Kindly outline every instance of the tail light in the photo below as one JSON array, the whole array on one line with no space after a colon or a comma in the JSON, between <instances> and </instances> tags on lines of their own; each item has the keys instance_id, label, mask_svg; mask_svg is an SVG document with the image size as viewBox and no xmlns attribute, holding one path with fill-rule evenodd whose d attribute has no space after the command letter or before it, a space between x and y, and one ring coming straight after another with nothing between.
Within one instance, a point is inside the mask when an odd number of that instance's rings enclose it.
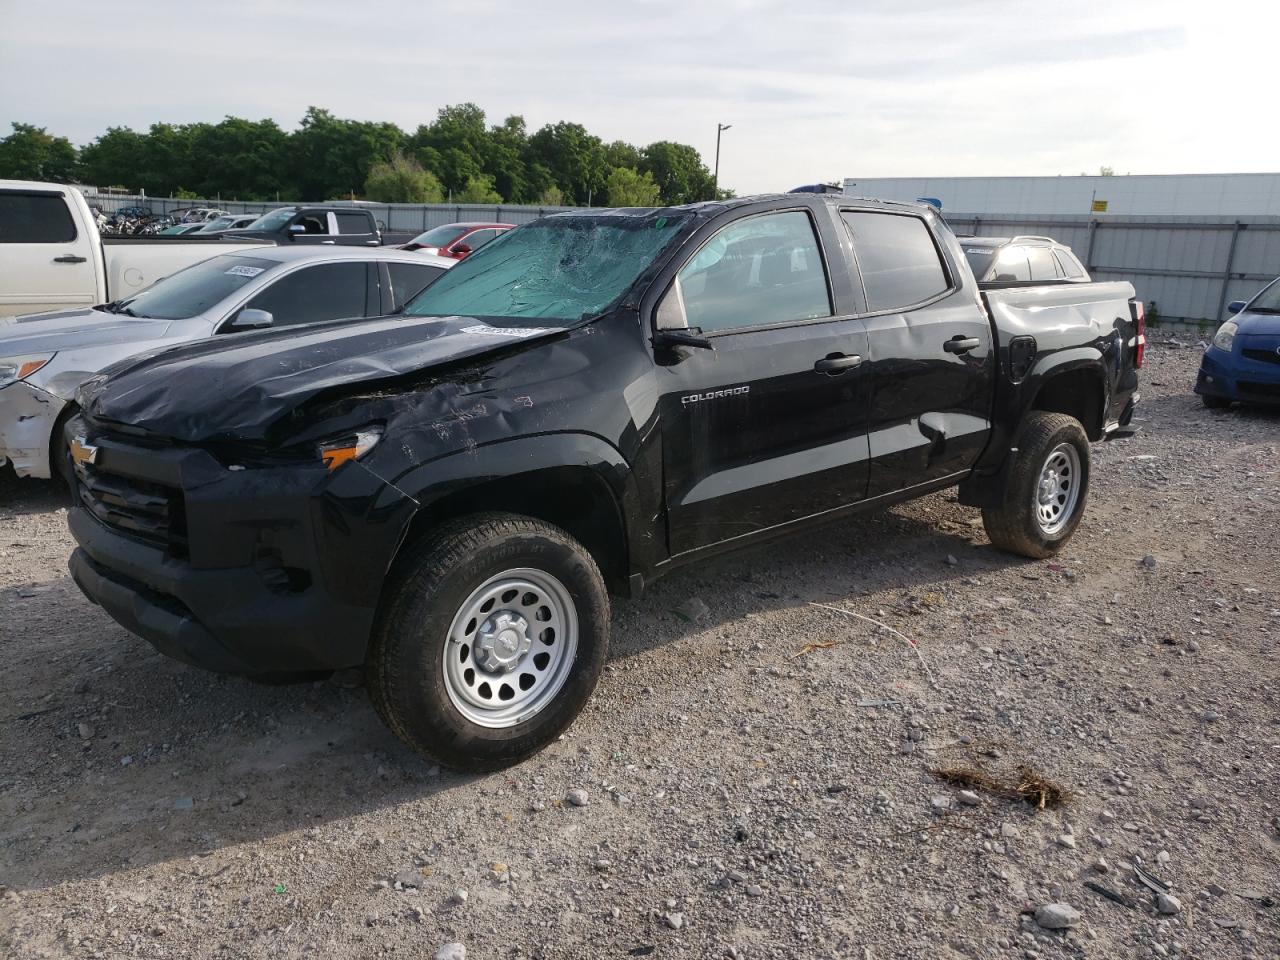
<instances>
[{"instance_id":1,"label":"tail light","mask_svg":"<svg viewBox=\"0 0 1280 960\"><path fill-rule=\"evenodd\" d=\"M1136 327L1135 336L1136 349L1135 356L1135 368L1141 368L1144 361L1146 338L1145 306L1142 301L1135 300L1130 302Z\"/></svg>"}]
</instances>

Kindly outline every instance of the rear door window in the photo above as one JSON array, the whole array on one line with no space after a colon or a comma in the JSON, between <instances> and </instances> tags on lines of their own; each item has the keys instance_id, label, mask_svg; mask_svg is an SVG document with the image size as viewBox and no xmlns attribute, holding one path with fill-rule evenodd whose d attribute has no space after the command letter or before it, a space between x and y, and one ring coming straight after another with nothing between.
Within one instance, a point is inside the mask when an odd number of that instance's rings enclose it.
<instances>
[{"instance_id":1,"label":"rear door window","mask_svg":"<svg viewBox=\"0 0 1280 960\"><path fill-rule=\"evenodd\" d=\"M924 221L916 216L844 210L842 217L851 234L867 298L869 312L906 308L931 299L947 291L950 285L940 254Z\"/></svg>"},{"instance_id":2,"label":"rear door window","mask_svg":"<svg viewBox=\"0 0 1280 960\"><path fill-rule=\"evenodd\" d=\"M428 286L444 272L444 268L431 265L394 262L387 264L393 295L393 309L398 309Z\"/></svg>"},{"instance_id":3,"label":"rear door window","mask_svg":"<svg viewBox=\"0 0 1280 960\"><path fill-rule=\"evenodd\" d=\"M66 201L62 194L0 191L0 243L37 243L46 244L71 242L77 238L77 232Z\"/></svg>"},{"instance_id":4,"label":"rear door window","mask_svg":"<svg viewBox=\"0 0 1280 960\"><path fill-rule=\"evenodd\" d=\"M271 286L254 297L246 304L246 308L265 310L272 314L274 327L367 316L368 265L363 262L340 262L315 265L295 271L282 277Z\"/></svg>"},{"instance_id":5,"label":"rear door window","mask_svg":"<svg viewBox=\"0 0 1280 960\"><path fill-rule=\"evenodd\" d=\"M473 252L496 237L498 231L486 229L475 231L463 238L460 243L468 246Z\"/></svg>"},{"instance_id":6,"label":"rear door window","mask_svg":"<svg viewBox=\"0 0 1280 960\"><path fill-rule=\"evenodd\" d=\"M1054 252L1062 270L1064 276L1070 279L1078 279L1084 277L1085 273L1082 266L1072 253L1062 248L1057 248Z\"/></svg>"},{"instance_id":7,"label":"rear door window","mask_svg":"<svg viewBox=\"0 0 1280 960\"><path fill-rule=\"evenodd\" d=\"M1026 248L1015 246L1006 246L999 251L992 273L992 280L999 282L1025 282L1031 279L1030 265L1028 261Z\"/></svg>"},{"instance_id":8,"label":"rear door window","mask_svg":"<svg viewBox=\"0 0 1280 960\"><path fill-rule=\"evenodd\" d=\"M339 212L335 213L339 235L371 235L370 223L368 218L365 214L356 212Z\"/></svg>"},{"instance_id":9,"label":"rear door window","mask_svg":"<svg viewBox=\"0 0 1280 960\"><path fill-rule=\"evenodd\" d=\"M750 217L727 226L706 243L680 271L676 280L684 303L688 325L707 332L782 324L831 316L831 301L820 250L809 215L798 210Z\"/></svg>"},{"instance_id":10,"label":"rear door window","mask_svg":"<svg viewBox=\"0 0 1280 960\"><path fill-rule=\"evenodd\" d=\"M1060 274L1055 260L1049 248L1045 247L1028 247L1027 252L1031 281L1051 281L1059 278Z\"/></svg>"}]
</instances>

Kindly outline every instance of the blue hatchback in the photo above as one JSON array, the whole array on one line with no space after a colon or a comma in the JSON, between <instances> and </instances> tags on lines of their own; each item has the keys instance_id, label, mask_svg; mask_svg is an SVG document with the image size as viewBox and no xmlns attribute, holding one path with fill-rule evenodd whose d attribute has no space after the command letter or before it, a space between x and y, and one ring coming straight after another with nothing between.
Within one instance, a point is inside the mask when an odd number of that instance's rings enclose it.
<instances>
[{"instance_id":1,"label":"blue hatchback","mask_svg":"<svg viewBox=\"0 0 1280 960\"><path fill-rule=\"evenodd\" d=\"M1220 326L1203 357L1195 388L1206 406L1212 408L1226 407L1233 401L1266 404L1280 404L1280 279L1276 279L1250 301L1233 301L1227 308L1235 317Z\"/></svg>"}]
</instances>

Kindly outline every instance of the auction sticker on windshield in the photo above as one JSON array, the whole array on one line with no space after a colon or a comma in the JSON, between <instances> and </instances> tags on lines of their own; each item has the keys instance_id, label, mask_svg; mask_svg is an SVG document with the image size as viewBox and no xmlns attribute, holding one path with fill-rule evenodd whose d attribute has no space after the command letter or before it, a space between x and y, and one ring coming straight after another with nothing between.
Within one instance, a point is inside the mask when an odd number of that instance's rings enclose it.
<instances>
[{"instance_id":1,"label":"auction sticker on windshield","mask_svg":"<svg viewBox=\"0 0 1280 960\"><path fill-rule=\"evenodd\" d=\"M266 268L243 265L236 265L225 271L226 275L233 276L239 276L249 278L255 277L264 271Z\"/></svg>"}]
</instances>

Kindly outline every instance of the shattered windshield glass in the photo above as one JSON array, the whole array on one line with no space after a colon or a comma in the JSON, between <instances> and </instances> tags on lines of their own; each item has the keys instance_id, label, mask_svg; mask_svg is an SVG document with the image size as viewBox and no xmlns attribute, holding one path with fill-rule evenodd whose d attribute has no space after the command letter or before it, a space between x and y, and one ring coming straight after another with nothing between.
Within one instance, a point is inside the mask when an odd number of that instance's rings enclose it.
<instances>
[{"instance_id":1,"label":"shattered windshield glass","mask_svg":"<svg viewBox=\"0 0 1280 960\"><path fill-rule=\"evenodd\" d=\"M476 317L575 321L602 312L624 294L641 272L665 250L689 217L657 214L641 215L556 216L527 224L494 239L448 272L408 304L404 312L411 315Z\"/></svg>"}]
</instances>

